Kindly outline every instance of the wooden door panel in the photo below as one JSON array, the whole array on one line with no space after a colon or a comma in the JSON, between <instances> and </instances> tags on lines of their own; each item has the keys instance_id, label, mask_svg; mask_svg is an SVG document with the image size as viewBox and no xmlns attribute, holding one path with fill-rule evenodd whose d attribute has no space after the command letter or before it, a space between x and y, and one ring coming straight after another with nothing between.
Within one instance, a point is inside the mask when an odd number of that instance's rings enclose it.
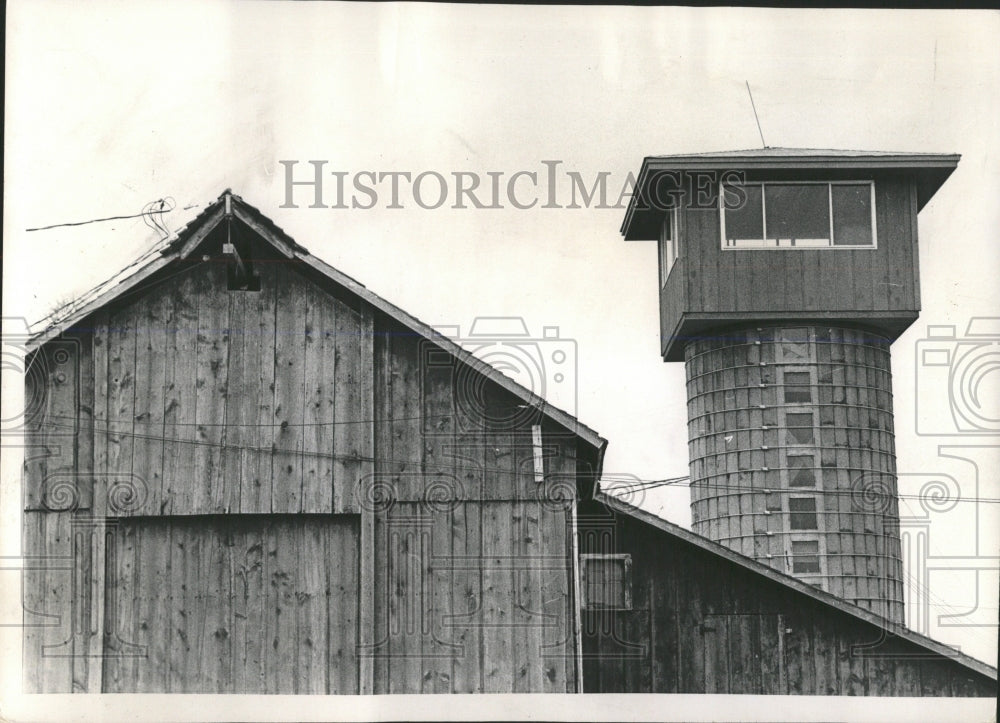
<instances>
[{"instance_id":1,"label":"wooden door panel","mask_svg":"<svg viewBox=\"0 0 1000 723\"><path fill-rule=\"evenodd\" d=\"M278 516L251 515L129 519L118 522L113 551L107 556L104 692L269 693L358 693L357 627L358 611L358 518L352 515Z\"/></svg>"}]
</instances>

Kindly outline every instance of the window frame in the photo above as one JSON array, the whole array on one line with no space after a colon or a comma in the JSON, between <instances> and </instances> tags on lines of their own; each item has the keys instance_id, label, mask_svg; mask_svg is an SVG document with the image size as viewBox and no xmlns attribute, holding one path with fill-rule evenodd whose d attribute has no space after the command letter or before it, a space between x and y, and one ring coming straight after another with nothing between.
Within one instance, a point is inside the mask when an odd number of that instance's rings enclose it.
<instances>
[{"instance_id":1,"label":"window frame","mask_svg":"<svg viewBox=\"0 0 1000 723\"><path fill-rule=\"evenodd\" d=\"M779 180L745 182L741 184L724 183L720 181L719 190L720 248L724 251L792 251L815 250L824 251L833 249L848 250L878 250L875 182L872 178L853 180ZM767 245L767 222L765 185L827 185L827 197L829 221L829 243L824 246L793 246ZM872 243L868 245L842 245L834 243L833 192L832 187L836 185L868 185L870 194ZM726 214L725 195L727 186L731 187L736 186L761 186L762 237L758 246L731 246L727 244L726 231Z\"/></svg>"},{"instance_id":2,"label":"window frame","mask_svg":"<svg viewBox=\"0 0 1000 723\"><path fill-rule=\"evenodd\" d=\"M800 578L810 578L820 580L825 576L825 567L824 563L825 553L825 546L821 537L814 535L810 536L802 535L796 535L789 540L788 550L789 560L788 573ZM815 555L818 569L814 571L799 571L795 570L795 559L798 555L794 550L796 543L816 543L816 551Z\"/></svg>"},{"instance_id":3,"label":"window frame","mask_svg":"<svg viewBox=\"0 0 1000 723\"><path fill-rule=\"evenodd\" d=\"M821 511L817 494L806 494L799 492L790 492L787 497L788 501L788 530L793 533L817 533L820 529L820 519ZM812 515L815 523L815 527L797 527L793 525L793 515ZM792 501L811 501L813 504L813 510L792 510Z\"/></svg>"},{"instance_id":4,"label":"window frame","mask_svg":"<svg viewBox=\"0 0 1000 723\"><path fill-rule=\"evenodd\" d=\"M676 262L680 255L679 250L679 230L678 209L670 207L667 211L671 238L669 242L665 242L661 232L657 240L657 248L660 282L660 290L664 288L671 271L676 266ZM668 245L672 250L672 258L666 252Z\"/></svg>"},{"instance_id":5,"label":"window frame","mask_svg":"<svg viewBox=\"0 0 1000 723\"><path fill-rule=\"evenodd\" d=\"M805 494L821 488L818 472L821 468L817 461L818 454L812 450L795 448L785 451L785 464L783 468L784 476L783 487L793 493L797 492ZM797 472L803 469L811 470L813 478L811 485L792 484ZM790 459L799 459L805 457L812 457L813 466L805 467L793 467Z\"/></svg>"},{"instance_id":6,"label":"window frame","mask_svg":"<svg viewBox=\"0 0 1000 723\"><path fill-rule=\"evenodd\" d=\"M625 553L583 553L579 555L580 561L580 606L582 610L600 611L633 610L632 592L632 563L631 554ZM594 605L587 597L587 572L589 560L621 560L623 564L622 587L623 587L622 606L610 605Z\"/></svg>"}]
</instances>

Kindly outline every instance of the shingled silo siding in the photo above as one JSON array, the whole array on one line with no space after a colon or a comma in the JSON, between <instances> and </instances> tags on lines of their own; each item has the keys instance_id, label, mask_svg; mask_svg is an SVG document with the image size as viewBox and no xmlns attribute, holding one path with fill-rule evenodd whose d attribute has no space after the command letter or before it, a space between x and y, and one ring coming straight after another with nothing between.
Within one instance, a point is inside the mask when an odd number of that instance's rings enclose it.
<instances>
[{"instance_id":1,"label":"shingled silo siding","mask_svg":"<svg viewBox=\"0 0 1000 723\"><path fill-rule=\"evenodd\" d=\"M720 331L691 342L686 348L693 531L777 569L800 577L836 595L898 622L903 620L902 576L896 487L889 348L887 339L862 331L838 326L754 326ZM820 570L795 570L796 557L806 557L796 543L816 544ZM805 517L795 514L799 507L807 510Z\"/></svg>"}]
</instances>

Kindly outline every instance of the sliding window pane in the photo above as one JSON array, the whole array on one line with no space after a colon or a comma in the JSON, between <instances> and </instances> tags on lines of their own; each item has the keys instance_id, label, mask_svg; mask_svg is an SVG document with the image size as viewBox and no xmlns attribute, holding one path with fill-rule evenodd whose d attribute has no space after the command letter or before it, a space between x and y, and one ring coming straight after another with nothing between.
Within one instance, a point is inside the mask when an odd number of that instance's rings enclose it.
<instances>
[{"instance_id":1,"label":"sliding window pane","mask_svg":"<svg viewBox=\"0 0 1000 723\"><path fill-rule=\"evenodd\" d=\"M871 190L869 184L833 184L832 189L832 196L834 239L834 245L850 245L869 246L873 245L872 232Z\"/></svg>"},{"instance_id":2,"label":"sliding window pane","mask_svg":"<svg viewBox=\"0 0 1000 723\"><path fill-rule=\"evenodd\" d=\"M765 184L765 209L768 241L780 246L828 246L830 233L829 222L829 192L827 184Z\"/></svg>"},{"instance_id":3,"label":"sliding window pane","mask_svg":"<svg viewBox=\"0 0 1000 723\"><path fill-rule=\"evenodd\" d=\"M760 246L763 242L763 225L762 198L760 185L749 185L740 187L727 187L723 199L734 203L741 188L745 196L745 202L737 208L725 208L725 225L726 245L731 247Z\"/></svg>"}]
</instances>

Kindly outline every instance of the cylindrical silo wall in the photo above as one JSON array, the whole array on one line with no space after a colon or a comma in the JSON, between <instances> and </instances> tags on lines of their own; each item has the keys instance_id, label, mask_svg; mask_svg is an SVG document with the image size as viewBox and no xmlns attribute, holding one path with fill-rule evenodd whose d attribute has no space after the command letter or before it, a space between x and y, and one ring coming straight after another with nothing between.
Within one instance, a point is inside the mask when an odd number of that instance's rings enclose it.
<instances>
[{"instance_id":1,"label":"cylindrical silo wall","mask_svg":"<svg viewBox=\"0 0 1000 723\"><path fill-rule=\"evenodd\" d=\"M903 621L902 572L894 448L889 341L864 330L825 326L754 326L716 332L690 342L685 350L693 530L732 549L893 620Z\"/></svg>"}]
</instances>

